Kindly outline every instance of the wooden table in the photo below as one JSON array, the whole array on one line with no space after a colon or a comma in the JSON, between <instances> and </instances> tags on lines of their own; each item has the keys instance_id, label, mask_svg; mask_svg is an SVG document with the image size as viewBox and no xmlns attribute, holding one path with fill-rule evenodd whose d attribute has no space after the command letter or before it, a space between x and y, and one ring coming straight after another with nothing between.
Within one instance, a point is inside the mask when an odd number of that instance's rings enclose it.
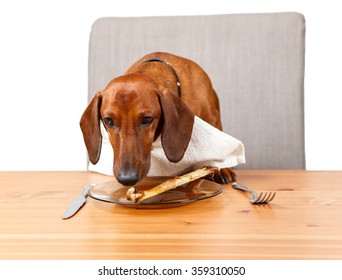
<instances>
[{"instance_id":1,"label":"wooden table","mask_svg":"<svg viewBox=\"0 0 342 280\"><path fill-rule=\"evenodd\" d=\"M263 191L277 191L277 196L270 205L253 205L248 202L249 195L225 185L223 192L218 196L176 208L152 210L133 209L88 198L88 203L77 215L68 220L62 220L61 216L71 201L81 193L83 185L91 182L99 184L113 179L110 177L90 172L0 172L0 259L238 259L342 259L342 172L312 171L237 171L239 181L258 192Z\"/></svg>"}]
</instances>

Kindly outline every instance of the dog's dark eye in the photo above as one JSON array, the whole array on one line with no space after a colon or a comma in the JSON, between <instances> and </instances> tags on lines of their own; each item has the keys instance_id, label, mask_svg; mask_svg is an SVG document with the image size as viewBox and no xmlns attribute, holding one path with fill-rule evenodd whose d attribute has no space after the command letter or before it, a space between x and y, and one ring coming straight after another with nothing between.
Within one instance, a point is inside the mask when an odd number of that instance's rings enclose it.
<instances>
[{"instance_id":1,"label":"dog's dark eye","mask_svg":"<svg viewBox=\"0 0 342 280\"><path fill-rule=\"evenodd\" d=\"M153 122L154 118L150 116L146 116L142 118L141 123L142 126L147 126L151 124Z\"/></svg>"},{"instance_id":2,"label":"dog's dark eye","mask_svg":"<svg viewBox=\"0 0 342 280\"><path fill-rule=\"evenodd\" d=\"M109 126L110 127L114 127L115 125L115 124L112 118L108 117L106 117L102 120L104 120L105 124Z\"/></svg>"}]
</instances>

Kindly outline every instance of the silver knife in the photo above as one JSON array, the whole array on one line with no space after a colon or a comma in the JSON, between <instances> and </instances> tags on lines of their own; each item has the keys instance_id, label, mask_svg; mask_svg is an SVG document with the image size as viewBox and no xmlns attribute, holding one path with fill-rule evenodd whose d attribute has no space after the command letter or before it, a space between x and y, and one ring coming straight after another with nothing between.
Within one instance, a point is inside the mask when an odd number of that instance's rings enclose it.
<instances>
[{"instance_id":1,"label":"silver knife","mask_svg":"<svg viewBox=\"0 0 342 280\"><path fill-rule=\"evenodd\" d=\"M62 218L63 219L67 219L71 217L77 213L80 209L86 202L86 198L88 195L89 190L95 186L93 184L89 184L85 186L81 195L76 198L70 205L63 215Z\"/></svg>"}]
</instances>

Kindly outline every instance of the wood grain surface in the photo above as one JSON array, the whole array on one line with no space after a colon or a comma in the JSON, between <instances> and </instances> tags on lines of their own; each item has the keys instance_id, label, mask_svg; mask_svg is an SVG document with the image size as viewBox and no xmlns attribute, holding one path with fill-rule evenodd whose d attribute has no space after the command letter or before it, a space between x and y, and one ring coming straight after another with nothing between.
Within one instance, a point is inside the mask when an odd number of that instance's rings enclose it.
<instances>
[{"instance_id":1,"label":"wood grain surface","mask_svg":"<svg viewBox=\"0 0 342 280\"><path fill-rule=\"evenodd\" d=\"M62 220L61 216L72 200L80 194L84 185L91 182L96 184L114 180L110 177L90 172L0 172L0 259L239 259L342 259L342 171L274 171L270 170L256 171L237 171L238 181L258 192L265 191L276 191L277 195L273 202L267 205L253 205L248 202L250 195L244 192L233 189L230 184L224 186L224 190L220 195L180 207L165 209L134 209L95 200L89 197L88 202L73 218Z\"/></svg>"}]
</instances>

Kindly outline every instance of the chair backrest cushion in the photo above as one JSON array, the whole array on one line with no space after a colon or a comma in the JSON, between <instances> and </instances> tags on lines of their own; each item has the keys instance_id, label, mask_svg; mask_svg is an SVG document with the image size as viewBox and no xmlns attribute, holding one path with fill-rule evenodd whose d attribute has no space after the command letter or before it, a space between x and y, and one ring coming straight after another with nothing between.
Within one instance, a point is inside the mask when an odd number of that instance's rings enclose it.
<instances>
[{"instance_id":1,"label":"chair backrest cushion","mask_svg":"<svg viewBox=\"0 0 342 280\"><path fill-rule=\"evenodd\" d=\"M168 52L194 60L207 72L220 99L221 114L224 131L245 143L247 164L240 168L251 169L305 169L304 134L304 66L305 44L305 21L302 14L292 13L243 14L200 16L147 17L135 18L101 18L94 23L91 32L89 50L89 100L99 91L103 89L111 79L122 74L137 60L147 53L158 51Z\"/></svg>"}]
</instances>

